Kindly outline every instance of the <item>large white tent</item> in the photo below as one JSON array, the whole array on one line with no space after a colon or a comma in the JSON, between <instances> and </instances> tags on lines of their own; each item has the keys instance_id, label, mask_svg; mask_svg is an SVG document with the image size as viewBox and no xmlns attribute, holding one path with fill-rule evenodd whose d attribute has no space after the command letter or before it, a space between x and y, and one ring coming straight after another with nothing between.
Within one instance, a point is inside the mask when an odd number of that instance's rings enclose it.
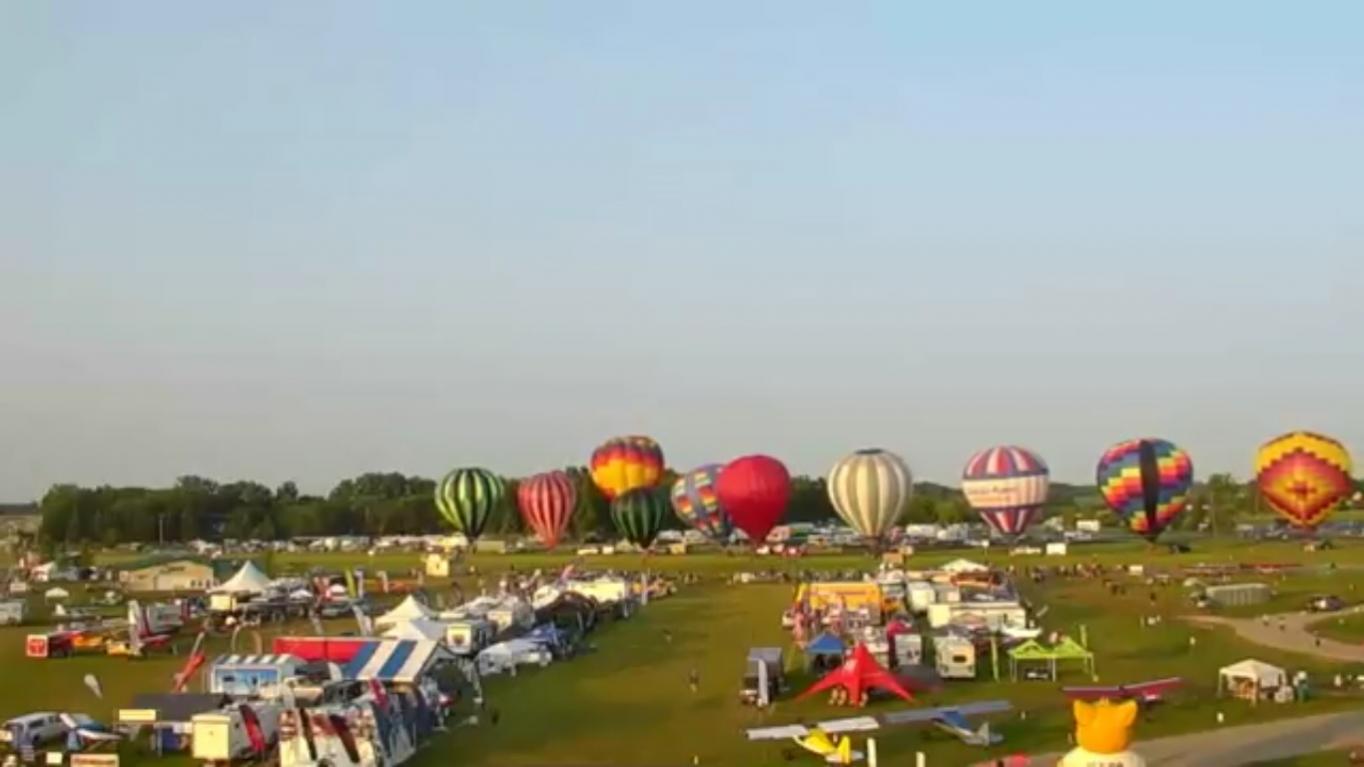
<instances>
[{"instance_id":1,"label":"large white tent","mask_svg":"<svg viewBox=\"0 0 1364 767\"><path fill-rule=\"evenodd\" d=\"M379 626L394 626L418 619L432 619L436 617L436 613L417 599L412 595L408 595L403 601L383 615L376 619L375 623Z\"/></svg>"},{"instance_id":2,"label":"large white tent","mask_svg":"<svg viewBox=\"0 0 1364 767\"><path fill-rule=\"evenodd\" d=\"M1258 660L1248 659L1219 669L1219 696L1224 690L1233 696L1257 701L1266 693L1288 685L1288 675L1284 669Z\"/></svg>"},{"instance_id":3,"label":"large white tent","mask_svg":"<svg viewBox=\"0 0 1364 767\"><path fill-rule=\"evenodd\" d=\"M383 632L382 636L385 638L419 640L441 642L445 640L447 629L446 624L427 618L419 617L395 624Z\"/></svg>"},{"instance_id":4,"label":"large white tent","mask_svg":"<svg viewBox=\"0 0 1364 767\"><path fill-rule=\"evenodd\" d=\"M251 562L247 561L229 580L210 590L211 593L237 594L258 594L264 592L271 583L270 579Z\"/></svg>"}]
</instances>

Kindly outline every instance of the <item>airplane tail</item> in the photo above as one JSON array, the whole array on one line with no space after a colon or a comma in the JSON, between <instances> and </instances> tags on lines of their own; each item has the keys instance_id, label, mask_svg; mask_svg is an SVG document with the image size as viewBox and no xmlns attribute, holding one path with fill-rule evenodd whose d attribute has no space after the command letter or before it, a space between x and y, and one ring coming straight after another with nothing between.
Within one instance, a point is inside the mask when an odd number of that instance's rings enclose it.
<instances>
[{"instance_id":1,"label":"airplane tail","mask_svg":"<svg viewBox=\"0 0 1364 767\"><path fill-rule=\"evenodd\" d=\"M141 655L143 638L150 634L147 624L146 616L138 601L131 599L128 603L128 618L129 646L134 655Z\"/></svg>"},{"instance_id":2,"label":"airplane tail","mask_svg":"<svg viewBox=\"0 0 1364 767\"><path fill-rule=\"evenodd\" d=\"M851 746L851 738L844 736L839 742L836 753L838 759L837 764L846 765L851 765L853 762Z\"/></svg>"}]
</instances>

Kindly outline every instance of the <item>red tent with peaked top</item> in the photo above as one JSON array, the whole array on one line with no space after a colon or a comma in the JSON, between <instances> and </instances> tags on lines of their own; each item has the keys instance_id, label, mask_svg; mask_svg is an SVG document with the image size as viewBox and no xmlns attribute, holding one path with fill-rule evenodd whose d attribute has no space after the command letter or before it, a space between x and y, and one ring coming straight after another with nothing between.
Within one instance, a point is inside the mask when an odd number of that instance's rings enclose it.
<instances>
[{"instance_id":1,"label":"red tent with peaked top","mask_svg":"<svg viewBox=\"0 0 1364 767\"><path fill-rule=\"evenodd\" d=\"M838 668L823 677L798 696L798 700L834 687L842 687L847 691L849 700L855 703L861 700L863 694L871 689L881 689L897 695L907 701L914 700L909 692L897 681L895 677L880 665L876 661L863 643L858 643L846 661Z\"/></svg>"}]
</instances>

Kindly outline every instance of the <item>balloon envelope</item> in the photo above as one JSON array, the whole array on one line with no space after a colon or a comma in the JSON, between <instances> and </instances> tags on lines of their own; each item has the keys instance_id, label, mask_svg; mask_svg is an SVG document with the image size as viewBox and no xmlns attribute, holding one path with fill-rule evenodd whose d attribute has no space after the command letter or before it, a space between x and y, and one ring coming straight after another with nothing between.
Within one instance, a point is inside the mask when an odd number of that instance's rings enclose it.
<instances>
[{"instance_id":1,"label":"balloon envelope","mask_svg":"<svg viewBox=\"0 0 1364 767\"><path fill-rule=\"evenodd\" d=\"M1037 453L1016 446L1004 445L980 451L970 458L962 472L961 489L968 502L991 528L1005 536L1018 536L1040 518L1046 501L1049 487L1049 468Z\"/></svg>"},{"instance_id":2,"label":"balloon envelope","mask_svg":"<svg viewBox=\"0 0 1364 767\"><path fill-rule=\"evenodd\" d=\"M653 488L642 488L629 491L615 498L611 504L611 514L613 522L620 533L626 540L642 548L647 548L651 545L661 528L667 513L668 503L662 492Z\"/></svg>"},{"instance_id":3,"label":"balloon envelope","mask_svg":"<svg viewBox=\"0 0 1364 767\"><path fill-rule=\"evenodd\" d=\"M659 444L647 436L634 435L610 439L592 453L589 470L593 481L608 500L631 490L656 486L661 477L664 467L664 458Z\"/></svg>"},{"instance_id":4,"label":"balloon envelope","mask_svg":"<svg viewBox=\"0 0 1364 767\"><path fill-rule=\"evenodd\" d=\"M436 486L435 496L437 507L444 519L456 530L462 533L471 541L479 537L488 521L505 497L505 483L500 477L487 470L479 468L460 468L452 471Z\"/></svg>"},{"instance_id":5,"label":"balloon envelope","mask_svg":"<svg viewBox=\"0 0 1364 767\"><path fill-rule=\"evenodd\" d=\"M1283 435L1263 445L1257 454L1256 463L1257 484L1264 499L1278 514L1296 527L1313 529L1326 519L1339 503L1353 492L1351 457L1342 443L1330 437L1305 431L1298 431Z\"/></svg>"},{"instance_id":6,"label":"balloon envelope","mask_svg":"<svg viewBox=\"0 0 1364 767\"><path fill-rule=\"evenodd\" d=\"M1102 454L1096 469L1096 484L1105 502L1128 526L1131 531L1154 541L1186 508L1194 477L1192 461L1188 453L1167 440L1148 438L1128 440L1113 445Z\"/></svg>"},{"instance_id":7,"label":"balloon envelope","mask_svg":"<svg viewBox=\"0 0 1364 767\"><path fill-rule=\"evenodd\" d=\"M826 482L830 499L838 515L860 535L870 538L882 538L898 520L904 511L912 491L912 478L909 468L898 455L879 449L858 450L833 465Z\"/></svg>"},{"instance_id":8,"label":"balloon envelope","mask_svg":"<svg viewBox=\"0 0 1364 767\"><path fill-rule=\"evenodd\" d=\"M674 510L679 518L708 537L718 541L727 541L732 531L732 521L719 500L716 483L723 466L716 464L707 464L685 473L676 480L671 490L671 500Z\"/></svg>"},{"instance_id":9,"label":"balloon envelope","mask_svg":"<svg viewBox=\"0 0 1364 767\"><path fill-rule=\"evenodd\" d=\"M727 510L734 525L743 531L754 545L760 545L784 515L790 494L790 476L785 466L775 458L763 455L752 455L739 458L726 465L719 475L716 485L720 504Z\"/></svg>"},{"instance_id":10,"label":"balloon envelope","mask_svg":"<svg viewBox=\"0 0 1364 767\"><path fill-rule=\"evenodd\" d=\"M519 484L517 494L518 505L524 521L545 547L551 549L555 547L567 526L577 502L577 492L575 482L564 471L553 471L530 477Z\"/></svg>"}]
</instances>

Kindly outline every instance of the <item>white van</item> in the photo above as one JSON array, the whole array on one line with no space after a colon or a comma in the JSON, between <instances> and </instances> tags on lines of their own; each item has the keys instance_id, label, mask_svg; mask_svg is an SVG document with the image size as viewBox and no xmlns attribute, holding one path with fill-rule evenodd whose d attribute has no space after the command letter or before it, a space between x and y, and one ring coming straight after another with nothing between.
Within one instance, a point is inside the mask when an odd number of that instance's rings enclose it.
<instances>
[{"instance_id":1,"label":"white van","mask_svg":"<svg viewBox=\"0 0 1364 767\"><path fill-rule=\"evenodd\" d=\"M56 712L38 712L7 720L0 728L0 741L17 750L28 743L37 746L63 739L67 729Z\"/></svg>"}]
</instances>

